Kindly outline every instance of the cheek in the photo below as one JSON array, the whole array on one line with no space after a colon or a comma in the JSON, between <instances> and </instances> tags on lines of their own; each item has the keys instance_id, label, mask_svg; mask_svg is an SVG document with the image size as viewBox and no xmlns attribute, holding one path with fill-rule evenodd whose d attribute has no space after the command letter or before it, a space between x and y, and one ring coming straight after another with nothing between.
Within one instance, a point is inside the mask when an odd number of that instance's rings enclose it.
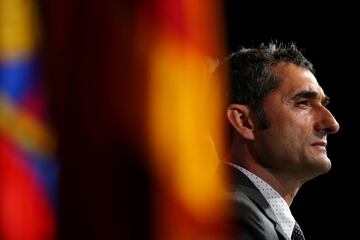
<instances>
[{"instance_id":1,"label":"cheek","mask_svg":"<svg viewBox=\"0 0 360 240\"><path fill-rule=\"evenodd\" d=\"M293 132L295 133L297 129L298 131L297 135L301 135L302 132L307 132L312 131L313 125L313 119L310 112L295 112L291 110L286 111L288 112L283 112L283 113L276 116L273 121L274 125L274 127L278 129L278 131L286 132Z\"/></svg>"},{"instance_id":2,"label":"cheek","mask_svg":"<svg viewBox=\"0 0 360 240\"><path fill-rule=\"evenodd\" d=\"M278 142L280 148L283 147L292 147L301 146L305 144L307 140L309 135L311 135L312 131L312 127L308 123L307 119L302 120L304 121L300 121L296 119L291 120L279 122L281 123L273 129L272 133L272 137L274 137L274 140Z\"/></svg>"}]
</instances>

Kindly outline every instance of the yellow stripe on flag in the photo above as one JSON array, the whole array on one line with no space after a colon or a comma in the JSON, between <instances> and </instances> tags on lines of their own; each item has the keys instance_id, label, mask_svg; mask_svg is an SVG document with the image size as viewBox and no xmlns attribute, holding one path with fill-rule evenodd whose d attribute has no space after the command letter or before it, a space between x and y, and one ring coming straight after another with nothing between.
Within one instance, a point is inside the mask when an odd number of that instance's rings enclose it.
<instances>
[{"instance_id":1,"label":"yellow stripe on flag","mask_svg":"<svg viewBox=\"0 0 360 240\"><path fill-rule=\"evenodd\" d=\"M56 143L55 138L53 132L38 119L32 115L16 107L9 101L5 98L0 96L0 132L4 133L20 146L25 149L37 152L51 156L55 151Z\"/></svg>"},{"instance_id":2,"label":"yellow stripe on flag","mask_svg":"<svg viewBox=\"0 0 360 240\"><path fill-rule=\"evenodd\" d=\"M34 1L30 0L0 0L0 60L5 59L13 58L15 56L19 56L26 55L32 51L38 40L39 34L39 28L38 19L36 19L37 13Z\"/></svg>"}]
</instances>

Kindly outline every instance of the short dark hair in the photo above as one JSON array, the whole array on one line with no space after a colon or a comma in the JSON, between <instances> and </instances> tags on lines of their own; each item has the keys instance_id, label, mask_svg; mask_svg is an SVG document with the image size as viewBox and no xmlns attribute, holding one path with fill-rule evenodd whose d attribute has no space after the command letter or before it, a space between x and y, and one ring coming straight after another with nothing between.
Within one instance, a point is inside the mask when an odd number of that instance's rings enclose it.
<instances>
[{"instance_id":1,"label":"short dark hair","mask_svg":"<svg viewBox=\"0 0 360 240\"><path fill-rule=\"evenodd\" d=\"M262 43L258 48L242 48L236 52L232 53L221 62L215 72L220 71L226 71L228 76L228 85L225 98L228 104L235 103L248 105L254 112L259 122L258 128L265 129L269 127L271 123L268 120L263 108L263 103L264 99L269 92L279 87L281 81L272 70L273 66L281 62L293 63L294 64L305 68L314 73L313 65L310 61L306 59L294 43L283 43L271 42L267 45Z\"/></svg>"}]
</instances>

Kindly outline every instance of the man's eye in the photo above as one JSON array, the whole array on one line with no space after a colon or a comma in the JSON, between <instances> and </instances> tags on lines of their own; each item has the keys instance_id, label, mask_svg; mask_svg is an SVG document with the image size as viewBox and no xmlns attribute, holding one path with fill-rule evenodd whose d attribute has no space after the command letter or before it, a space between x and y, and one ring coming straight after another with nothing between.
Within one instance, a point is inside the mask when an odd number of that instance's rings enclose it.
<instances>
[{"instance_id":1,"label":"man's eye","mask_svg":"<svg viewBox=\"0 0 360 240\"><path fill-rule=\"evenodd\" d=\"M310 102L307 100L303 100L296 103L298 106L310 106Z\"/></svg>"}]
</instances>

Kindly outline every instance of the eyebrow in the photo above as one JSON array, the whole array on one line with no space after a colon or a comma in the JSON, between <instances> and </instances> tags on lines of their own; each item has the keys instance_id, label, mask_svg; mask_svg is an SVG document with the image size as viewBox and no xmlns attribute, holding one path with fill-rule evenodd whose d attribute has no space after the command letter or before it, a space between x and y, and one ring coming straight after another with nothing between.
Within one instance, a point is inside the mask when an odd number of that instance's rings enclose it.
<instances>
[{"instance_id":1,"label":"eyebrow","mask_svg":"<svg viewBox=\"0 0 360 240\"><path fill-rule=\"evenodd\" d=\"M314 99L318 97L318 93L314 91L304 90L302 91L301 91L294 96L293 99L298 99L302 98L307 99ZM325 95L321 102L323 106L327 106L330 102L330 98L329 97Z\"/></svg>"}]
</instances>

